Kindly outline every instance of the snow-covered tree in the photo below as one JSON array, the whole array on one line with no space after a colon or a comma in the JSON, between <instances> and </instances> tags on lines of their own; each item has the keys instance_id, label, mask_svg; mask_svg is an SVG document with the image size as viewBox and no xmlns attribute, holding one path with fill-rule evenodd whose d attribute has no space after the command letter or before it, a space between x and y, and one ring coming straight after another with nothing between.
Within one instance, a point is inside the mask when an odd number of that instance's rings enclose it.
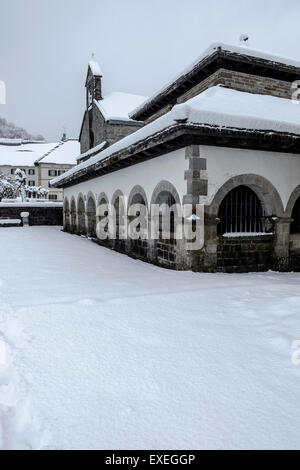
<instances>
[{"instance_id":1,"label":"snow-covered tree","mask_svg":"<svg viewBox=\"0 0 300 470\"><path fill-rule=\"evenodd\" d=\"M17 193L17 188L15 182L14 182L7 176L1 173L0 174L0 201L4 198L9 198L7 199L15 198Z\"/></svg>"},{"instance_id":2,"label":"snow-covered tree","mask_svg":"<svg viewBox=\"0 0 300 470\"><path fill-rule=\"evenodd\" d=\"M26 176L25 172L20 169L17 169L15 172L15 182L22 200L22 202L24 202L26 195L26 188L25 190L26 184Z\"/></svg>"}]
</instances>

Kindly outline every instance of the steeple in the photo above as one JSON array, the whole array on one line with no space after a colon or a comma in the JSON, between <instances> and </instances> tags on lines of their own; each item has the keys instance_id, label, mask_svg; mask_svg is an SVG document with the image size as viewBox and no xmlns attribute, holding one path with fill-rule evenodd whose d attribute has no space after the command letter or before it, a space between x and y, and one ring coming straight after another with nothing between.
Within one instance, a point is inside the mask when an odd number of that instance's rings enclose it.
<instances>
[{"instance_id":1,"label":"steeple","mask_svg":"<svg viewBox=\"0 0 300 470\"><path fill-rule=\"evenodd\" d=\"M95 59L94 53L88 65L88 70L86 82L87 96L87 107L90 107L94 99L98 101L103 99L102 96L102 72L99 65Z\"/></svg>"}]
</instances>

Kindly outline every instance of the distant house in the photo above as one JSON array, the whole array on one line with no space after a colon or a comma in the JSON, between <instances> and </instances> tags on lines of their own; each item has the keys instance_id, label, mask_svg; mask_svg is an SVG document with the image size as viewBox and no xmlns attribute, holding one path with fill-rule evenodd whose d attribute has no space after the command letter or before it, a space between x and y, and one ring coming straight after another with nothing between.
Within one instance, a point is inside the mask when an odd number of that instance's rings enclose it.
<instances>
[{"instance_id":1,"label":"distant house","mask_svg":"<svg viewBox=\"0 0 300 470\"><path fill-rule=\"evenodd\" d=\"M119 97L111 108L102 101L101 70L94 64L89 67L87 82L87 106L80 139L82 154L79 159L80 164L54 180L53 185L64 189L65 229L70 232L95 234L94 225L103 219L95 211L105 203L114 208L120 225L133 218L128 209L137 201L152 215L153 204L184 208L191 204L195 218L199 203L204 209L204 246L194 251L186 238L177 240L175 236L168 239L159 230L159 238L143 238L142 231L139 239L121 238L122 231L118 225L117 236L105 240L106 246L169 268L213 272L218 271L235 272L300 269L300 108L292 100L295 85L300 78L300 62L261 51L218 43L211 46L197 60L150 98L137 105L121 124L113 118L119 116L118 103L123 109L123 99Z\"/></svg>"},{"instance_id":2,"label":"distant house","mask_svg":"<svg viewBox=\"0 0 300 470\"><path fill-rule=\"evenodd\" d=\"M18 139L0 139L0 172L1 172L14 178L15 171L19 168L23 170L27 178L26 182L28 186L36 187L41 186L49 190L48 199L62 202L62 190L50 188L49 185L50 180L58 176L72 168L76 163L76 157L80 151L80 147L78 141L72 140L66 140L55 143L48 143L40 141L36 142L32 141L25 141Z\"/></svg>"}]
</instances>

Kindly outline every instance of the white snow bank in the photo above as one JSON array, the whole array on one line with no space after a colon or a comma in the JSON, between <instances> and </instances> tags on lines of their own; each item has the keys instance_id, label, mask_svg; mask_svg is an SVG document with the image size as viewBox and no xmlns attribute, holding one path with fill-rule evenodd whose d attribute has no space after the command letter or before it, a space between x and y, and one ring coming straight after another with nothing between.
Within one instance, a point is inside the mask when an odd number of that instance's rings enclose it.
<instances>
[{"instance_id":1,"label":"white snow bank","mask_svg":"<svg viewBox=\"0 0 300 470\"><path fill-rule=\"evenodd\" d=\"M25 377L22 377L17 367L20 356L28 341L21 326L8 305L3 303L2 299L1 286L0 287L0 450L36 450L44 448L47 443L47 433L39 428L37 424L36 417L32 410L32 404L28 392L22 395L21 390L22 386L26 390L26 382Z\"/></svg>"},{"instance_id":2,"label":"white snow bank","mask_svg":"<svg viewBox=\"0 0 300 470\"><path fill-rule=\"evenodd\" d=\"M93 157L53 180L52 185L75 173L96 163L129 146L147 138L179 122L202 126L209 126L228 127L237 129L258 130L273 132L286 132L300 135L300 106L294 104L291 100L265 95L257 95L216 86L208 89L202 93L184 103L176 105L170 112L117 142Z\"/></svg>"},{"instance_id":3,"label":"white snow bank","mask_svg":"<svg viewBox=\"0 0 300 470\"><path fill-rule=\"evenodd\" d=\"M95 102L106 121L112 120L131 121L129 117L129 113L136 107L147 99L147 98L143 96L120 92L112 92L104 97L103 99Z\"/></svg>"},{"instance_id":4,"label":"white snow bank","mask_svg":"<svg viewBox=\"0 0 300 470\"><path fill-rule=\"evenodd\" d=\"M6 225L13 224L17 225L21 224L21 220L19 219L1 219L0 217L0 225Z\"/></svg>"},{"instance_id":5,"label":"white snow bank","mask_svg":"<svg viewBox=\"0 0 300 470\"><path fill-rule=\"evenodd\" d=\"M0 232L1 260L2 294L9 305L8 318L13 316L31 336L31 342L23 341L19 329L12 325L9 336L21 346L12 367L18 376L26 378L26 383L13 382L13 388L22 403L29 396L41 430L49 428L48 449L296 449L300 448L299 424L300 420L300 367L292 363L294 340L300 340L300 297L299 290L300 274L259 273L242 275L202 274L164 270L98 246L86 239L66 234L54 227L33 227L25 230L11 228ZM41 441L33 444L30 436L37 435L29 430L25 433L9 433L17 443L19 436L29 436L30 447L40 447ZM35 422L24 411L27 423Z\"/></svg>"},{"instance_id":6,"label":"white snow bank","mask_svg":"<svg viewBox=\"0 0 300 470\"><path fill-rule=\"evenodd\" d=\"M219 49L223 50L221 51L236 53L242 55L264 59L276 63L280 63L286 65L295 67L300 68L300 61L292 58L286 57L281 56L267 51L245 47L232 45L218 42L211 45L194 61L180 73L175 76L165 85L160 89L153 95L147 99L141 105L136 107L130 114L133 115L137 112L141 110L144 106L153 101L162 93L167 90L170 86L180 78L188 74L199 64L206 58L212 55Z\"/></svg>"}]
</instances>

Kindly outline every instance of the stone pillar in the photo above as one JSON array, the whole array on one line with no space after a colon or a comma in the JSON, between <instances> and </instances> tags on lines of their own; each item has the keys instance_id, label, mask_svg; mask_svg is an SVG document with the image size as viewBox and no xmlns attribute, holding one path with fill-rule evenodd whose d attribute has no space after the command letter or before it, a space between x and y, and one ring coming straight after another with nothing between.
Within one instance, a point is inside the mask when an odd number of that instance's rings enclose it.
<instances>
[{"instance_id":1,"label":"stone pillar","mask_svg":"<svg viewBox=\"0 0 300 470\"><path fill-rule=\"evenodd\" d=\"M181 259L184 269L192 269L196 271L213 271L216 269L217 251L217 246L216 242L217 236L217 219L206 214L205 213L204 225L204 231L205 245L203 249L196 251L187 251L185 245L186 243L184 239L181 245L182 255ZM185 179L187 182L187 193L183 198L183 204L191 204L193 207L193 214L196 214L196 205L200 203L200 197L208 195L208 181L206 177L203 177L203 172L207 170L207 162L205 158L201 158L200 153L200 146L193 145L186 148L186 158L189 162L189 167L185 174Z\"/></svg>"},{"instance_id":2,"label":"stone pillar","mask_svg":"<svg viewBox=\"0 0 300 470\"><path fill-rule=\"evenodd\" d=\"M274 246L273 253L274 265L274 269L284 272L290 270L289 261L289 255L290 233L290 226L293 220L294 219L288 218L276 218L274 221Z\"/></svg>"}]
</instances>

